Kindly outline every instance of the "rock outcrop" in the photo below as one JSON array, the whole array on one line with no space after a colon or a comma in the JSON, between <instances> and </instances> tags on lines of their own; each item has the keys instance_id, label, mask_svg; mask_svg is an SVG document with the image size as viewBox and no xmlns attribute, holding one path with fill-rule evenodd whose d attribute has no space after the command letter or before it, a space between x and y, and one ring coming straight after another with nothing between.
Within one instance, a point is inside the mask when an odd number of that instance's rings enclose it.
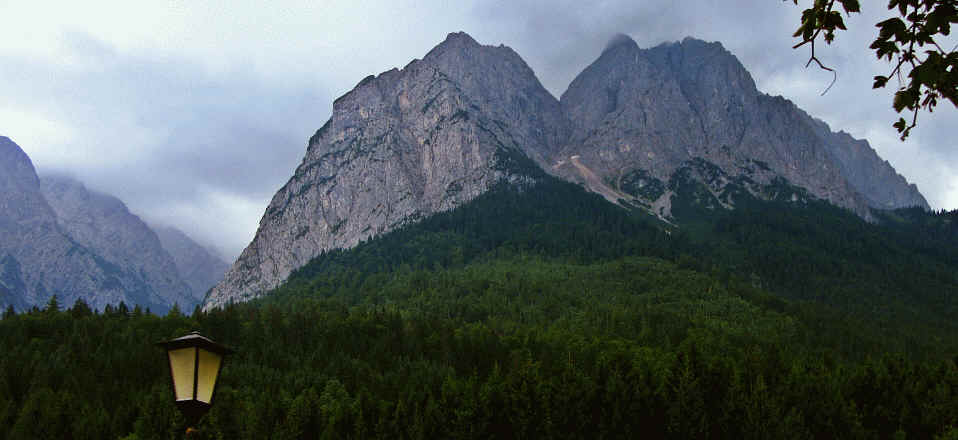
<instances>
[{"instance_id":1,"label":"rock outcrop","mask_svg":"<svg viewBox=\"0 0 958 440\"><path fill-rule=\"evenodd\" d=\"M365 239L462 204L502 181L532 183L543 171L584 185L615 203L641 207L669 221L671 203L677 192L691 181L700 182L718 207L733 208L729 194L744 191L763 198L782 196L782 182L804 188L813 197L822 198L868 218L872 208L928 206L923 197L863 143L832 132L785 99L760 93L745 68L719 44L690 39L643 51L627 35L614 38L598 59L575 79L559 101L545 91L529 67L508 47L481 46L465 33L454 33L420 60L366 79L333 103L333 115L309 141L305 158L286 185L277 192L262 218L254 239L207 298L206 309L258 297L283 282L291 273L325 250L351 247Z\"/></svg>"}]
</instances>

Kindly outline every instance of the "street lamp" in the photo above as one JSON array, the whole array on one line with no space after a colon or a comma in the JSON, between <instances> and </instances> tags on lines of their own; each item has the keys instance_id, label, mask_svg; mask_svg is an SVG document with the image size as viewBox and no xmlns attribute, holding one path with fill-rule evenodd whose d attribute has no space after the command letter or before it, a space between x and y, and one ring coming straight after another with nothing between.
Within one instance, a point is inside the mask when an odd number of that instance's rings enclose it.
<instances>
[{"instance_id":1,"label":"street lamp","mask_svg":"<svg viewBox=\"0 0 958 440\"><path fill-rule=\"evenodd\" d=\"M219 372L222 366L224 356L234 352L195 331L188 335L168 341L157 344L167 351L174 394L177 406L188 422L188 426L195 426L201 417L210 409Z\"/></svg>"}]
</instances>

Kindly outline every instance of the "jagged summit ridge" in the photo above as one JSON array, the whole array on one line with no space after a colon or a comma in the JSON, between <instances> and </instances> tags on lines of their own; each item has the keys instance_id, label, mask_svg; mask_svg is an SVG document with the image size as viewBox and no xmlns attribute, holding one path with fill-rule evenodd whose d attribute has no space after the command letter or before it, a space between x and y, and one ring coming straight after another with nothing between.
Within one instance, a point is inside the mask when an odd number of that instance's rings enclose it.
<instances>
[{"instance_id":1,"label":"jagged summit ridge","mask_svg":"<svg viewBox=\"0 0 958 440\"><path fill-rule=\"evenodd\" d=\"M629 36L615 36L596 61L575 78L558 101L542 87L531 68L510 47L481 45L466 33L453 33L419 60L365 79L334 102L332 117L311 137L305 157L289 181L276 193L262 219L254 240L209 295L206 308L254 298L279 285L294 270L325 250L353 247L359 241L467 202L499 182L534 182L536 173L545 172L580 183L615 203L628 202L668 219L676 175L708 181L708 191L721 192L730 182L763 197L763 186L783 180L805 188L810 194L867 216L871 207L926 206L923 198L905 182L881 177L898 175L869 148L847 155L849 145L785 99L762 94L743 65L720 44L690 39L642 50ZM864 164L881 173L858 172Z\"/></svg>"},{"instance_id":2,"label":"jagged summit ridge","mask_svg":"<svg viewBox=\"0 0 958 440\"><path fill-rule=\"evenodd\" d=\"M847 142L814 120L787 100L762 94L743 65L720 44L687 38L680 42L663 44L650 49L627 48L607 51L577 77L562 96L561 103L573 125L573 134L553 168L563 177L579 182L613 200L636 198L639 205L667 207L672 194L668 191L656 193L656 199L640 196L616 183L642 174L663 185L678 170L694 159L705 159L730 176L745 176L758 185L768 184L777 177L783 177L793 184L807 188L815 196L852 210L867 218L872 207L928 206L923 197L902 181L891 181L880 176L896 174L872 152L850 161L842 161ZM878 174L852 171L862 166L882 171ZM877 189L891 186L899 189L879 196Z\"/></svg>"}]
</instances>

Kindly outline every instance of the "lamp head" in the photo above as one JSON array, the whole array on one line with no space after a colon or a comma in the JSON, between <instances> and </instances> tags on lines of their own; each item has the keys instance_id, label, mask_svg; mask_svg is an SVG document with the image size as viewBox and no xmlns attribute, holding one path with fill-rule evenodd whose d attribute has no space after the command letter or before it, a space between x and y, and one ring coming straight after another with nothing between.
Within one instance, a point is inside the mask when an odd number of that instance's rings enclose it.
<instances>
[{"instance_id":1,"label":"lamp head","mask_svg":"<svg viewBox=\"0 0 958 440\"><path fill-rule=\"evenodd\" d=\"M166 349L169 364L175 401L177 406L191 425L195 424L211 407L217 381L224 357L234 352L195 331L185 336L156 344Z\"/></svg>"}]
</instances>

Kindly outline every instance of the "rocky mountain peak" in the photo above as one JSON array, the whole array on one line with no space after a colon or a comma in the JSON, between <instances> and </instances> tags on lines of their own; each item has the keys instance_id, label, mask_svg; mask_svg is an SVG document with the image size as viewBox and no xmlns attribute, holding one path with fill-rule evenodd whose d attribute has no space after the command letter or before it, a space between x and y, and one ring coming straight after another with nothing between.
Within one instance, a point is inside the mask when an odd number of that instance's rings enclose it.
<instances>
[{"instance_id":1,"label":"rocky mountain peak","mask_svg":"<svg viewBox=\"0 0 958 440\"><path fill-rule=\"evenodd\" d=\"M428 53L439 52L446 50L453 50L465 48L479 48L481 45L472 37L464 31L450 32L444 40L432 50Z\"/></svg>"},{"instance_id":2,"label":"rocky mountain peak","mask_svg":"<svg viewBox=\"0 0 958 440\"><path fill-rule=\"evenodd\" d=\"M280 284L294 270L326 250L355 246L362 240L469 201L500 182L531 182L537 178L565 126L559 102L544 89L530 68L515 52L504 46L483 46L464 33L454 33L419 61L363 79L355 88L335 101L332 116L310 140L306 155L290 180L272 199L253 241L207 298L206 308L255 297Z\"/></svg>"},{"instance_id":3,"label":"rocky mountain peak","mask_svg":"<svg viewBox=\"0 0 958 440\"><path fill-rule=\"evenodd\" d=\"M608 53L615 51L630 52L639 50L639 46L628 34L618 33L613 36L607 43L605 47L601 53L600 58Z\"/></svg>"},{"instance_id":4,"label":"rocky mountain peak","mask_svg":"<svg viewBox=\"0 0 958 440\"><path fill-rule=\"evenodd\" d=\"M25 184L28 187L34 186L38 181L34 166L26 153L15 143L9 138L5 136L0 136L0 179L6 185L16 185L20 186Z\"/></svg>"},{"instance_id":5,"label":"rocky mountain peak","mask_svg":"<svg viewBox=\"0 0 958 440\"><path fill-rule=\"evenodd\" d=\"M698 159L712 164L732 179L742 178L761 186L781 176L793 184L809 189L812 195L850 209L868 219L872 208L928 205L873 152L856 147L822 126L788 100L760 93L744 65L720 44L687 38L680 42L668 43L649 49L637 49L624 42L604 53L572 82L560 101L573 126L573 134L557 160L556 171L565 178L579 182L615 201L628 198L636 192L620 186L621 182L652 179L655 187L665 188L675 172ZM659 207L667 214L672 192L654 191L654 200L641 196L638 205ZM862 154L850 153L857 148Z\"/></svg>"},{"instance_id":6,"label":"rocky mountain peak","mask_svg":"<svg viewBox=\"0 0 958 440\"><path fill-rule=\"evenodd\" d=\"M663 44L647 50L648 56L656 62L668 67L672 71L679 75L689 98L701 96L707 100L711 92L723 91L751 96L759 94L753 79L742 63L719 42L710 42L688 37L679 42Z\"/></svg>"},{"instance_id":7,"label":"rocky mountain peak","mask_svg":"<svg viewBox=\"0 0 958 440\"><path fill-rule=\"evenodd\" d=\"M761 94L744 66L720 44L690 39L642 50L628 35L614 36L599 57L574 79L559 101L546 91L523 59L507 46L484 46L463 32L453 33L421 59L362 80L355 88L335 101L332 117L311 137L306 155L288 183L276 193L264 215L254 239L207 299L206 309L256 297L281 284L291 272L326 250L356 246L360 241L465 203L500 183L533 184L543 171L581 184L615 203L641 207L669 220L671 202L681 187L699 185L722 208L734 207L728 194L746 192L766 198L763 187L786 183L807 189L810 194L867 216L880 187L895 186L889 195L878 197L895 207L915 202L906 182L863 175L862 183L845 175L857 163L878 157L865 149L853 161L845 145L787 100Z\"/></svg>"},{"instance_id":8,"label":"rocky mountain peak","mask_svg":"<svg viewBox=\"0 0 958 440\"><path fill-rule=\"evenodd\" d=\"M22 149L8 137L4 136L0 136L0 154L5 159L4 163L0 165L1 166L9 165L11 163L29 161L31 160Z\"/></svg>"},{"instance_id":9,"label":"rocky mountain peak","mask_svg":"<svg viewBox=\"0 0 958 440\"><path fill-rule=\"evenodd\" d=\"M43 198L39 190L39 178L31 160L21 148L8 137L0 136L0 209L3 213L3 217L15 222L32 222L47 229L55 228L53 212Z\"/></svg>"},{"instance_id":10,"label":"rocky mountain peak","mask_svg":"<svg viewBox=\"0 0 958 440\"><path fill-rule=\"evenodd\" d=\"M446 40L428 53L418 67L434 69L454 84L457 91L468 95L472 104L502 123L514 124L523 137L522 142L532 144L532 157L543 165L548 162L544 159L554 152L548 147L557 143L558 138L566 134L562 130L566 125L558 101L543 87L533 71L517 53L507 46L481 45L464 32L450 34ZM546 136L546 142L542 142L541 136Z\"/></svg>"}]
</instances>

